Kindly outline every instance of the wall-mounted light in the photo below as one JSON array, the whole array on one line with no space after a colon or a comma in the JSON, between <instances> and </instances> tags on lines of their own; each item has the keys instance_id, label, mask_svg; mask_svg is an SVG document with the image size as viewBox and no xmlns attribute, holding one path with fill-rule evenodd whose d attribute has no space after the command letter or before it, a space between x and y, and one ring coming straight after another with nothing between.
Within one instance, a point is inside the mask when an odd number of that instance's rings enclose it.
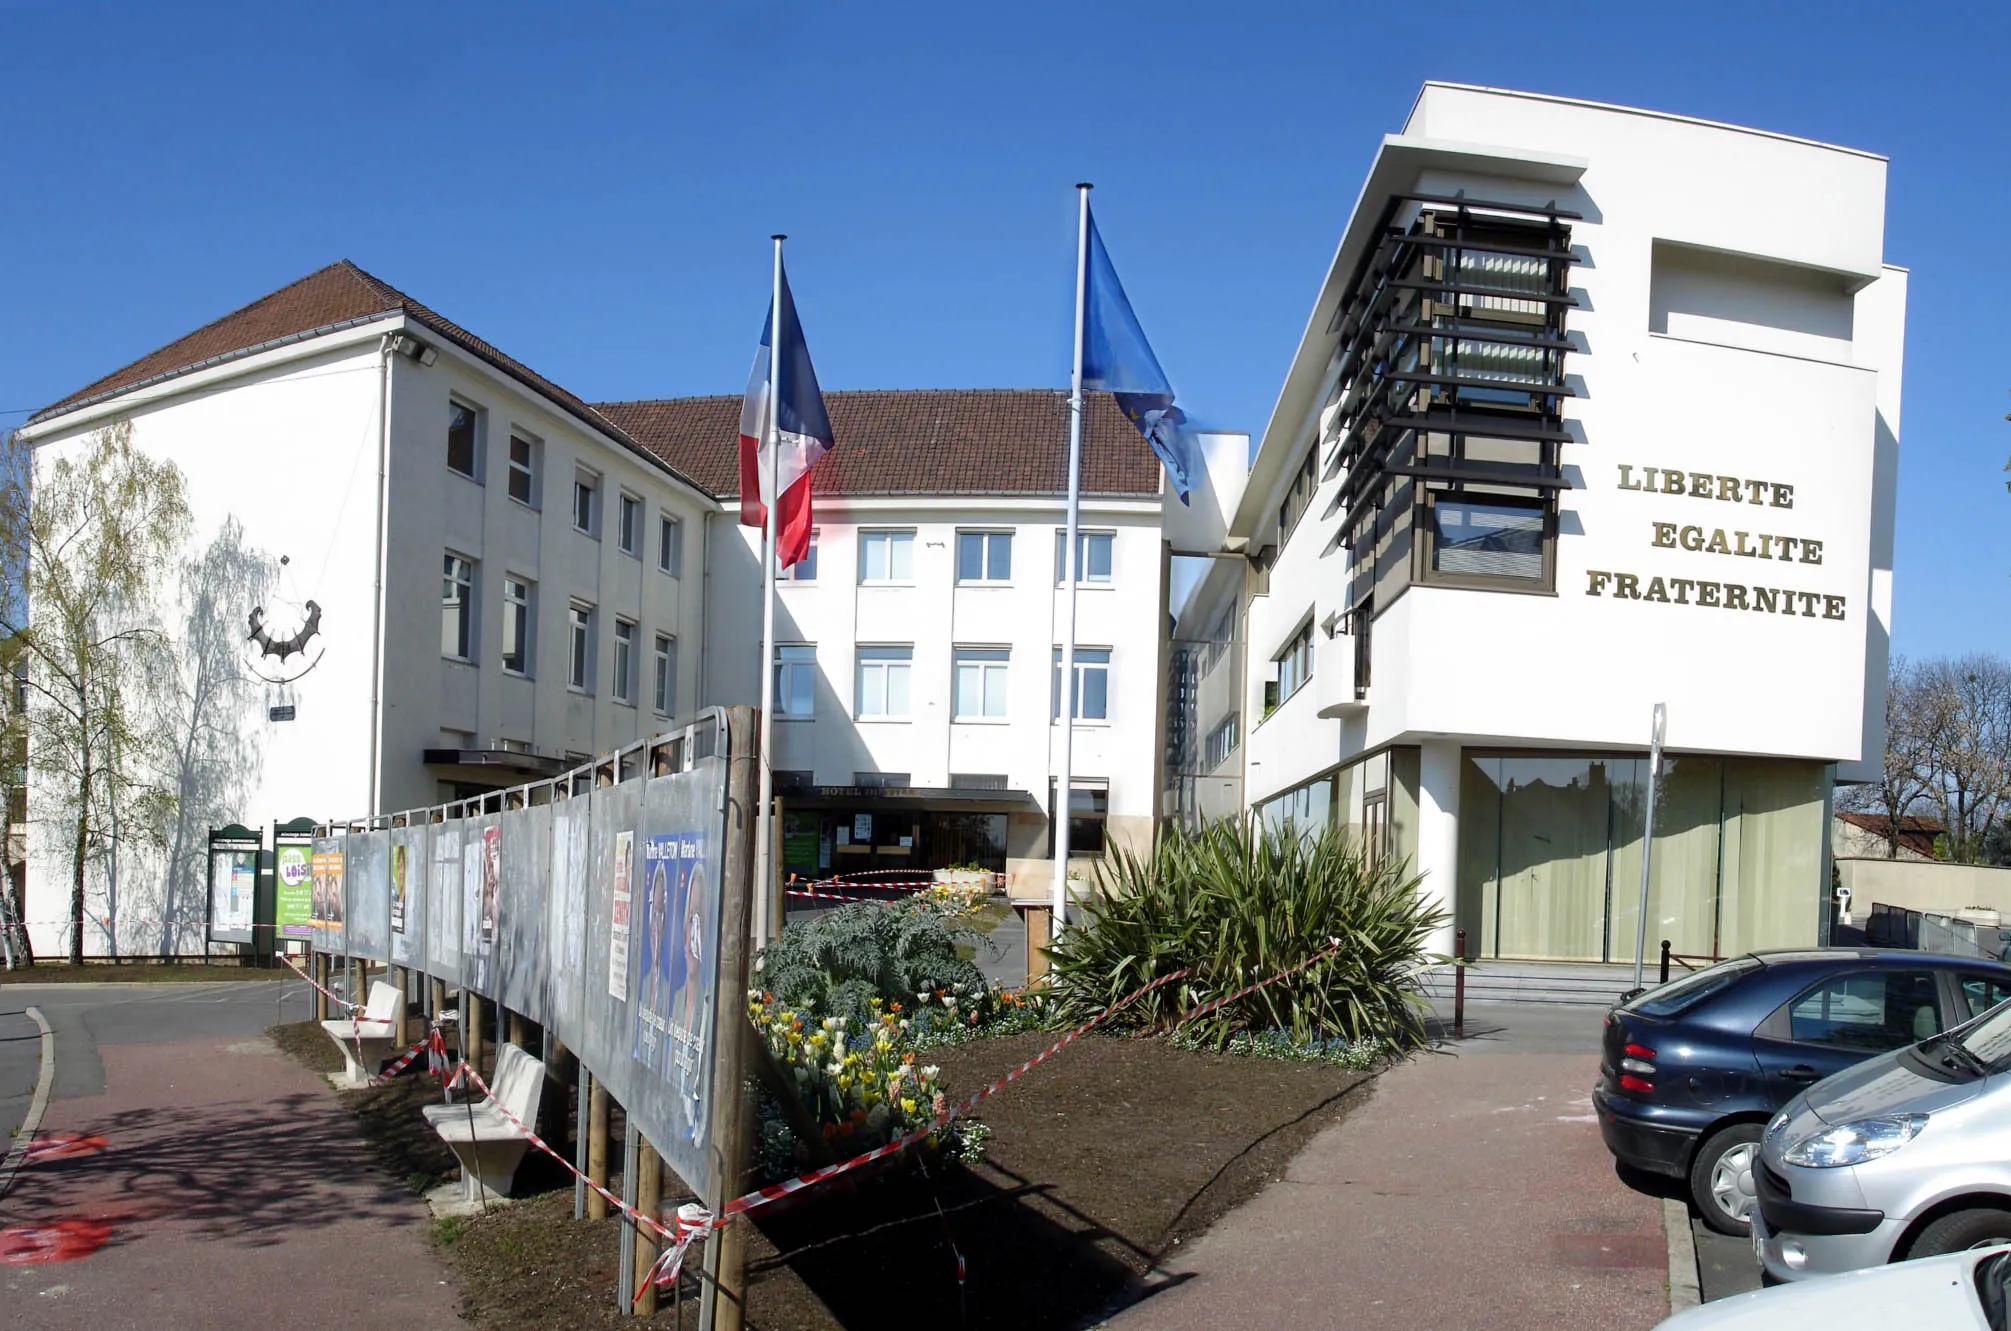
<instances>
[{"instance_id":1,"label":"wall-mounted light","mask_svg":"<svg viewBox=\"0 0 2011 1331\"><path fill-rule=\"evenodd\" d=\"M431 366L437 361L438 353L435 348L403 333L394 335L392 346L394 351L424 366Z\"/></svg>"}]
</instances>

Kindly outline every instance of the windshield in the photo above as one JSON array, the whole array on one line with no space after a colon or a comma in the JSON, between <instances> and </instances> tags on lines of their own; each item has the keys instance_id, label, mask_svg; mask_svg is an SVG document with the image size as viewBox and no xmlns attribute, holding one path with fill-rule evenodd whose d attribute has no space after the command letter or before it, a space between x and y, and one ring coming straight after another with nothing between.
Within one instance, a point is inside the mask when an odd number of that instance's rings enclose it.
<instances>
[{"instance_id":1,"label":"windshield","mask_svg":"<svg viewBox=\"0 0 2011 1331\"><path fill-rule=\"evenodd\" d=\"M1649 990L1622 1007L1621 1011L1655 1017L1665 1017L1674 1015L1727 988L1763 965L1758 959L1748 956L1726 961Z\"/></svg>"},{"instance_id":2,"label":"windshield","mask_svg":"<svg viewBox=\"0 0 2011 1331\"><path fill-rule=\"evenodd\" d=\"M1988 1011L1969 1025L1950 1033L1950 1037L1960 1043L1981 1065L1986 1075L1994 1075L2011 1068L2011 999Z\"/></svg>"}]
</instances>

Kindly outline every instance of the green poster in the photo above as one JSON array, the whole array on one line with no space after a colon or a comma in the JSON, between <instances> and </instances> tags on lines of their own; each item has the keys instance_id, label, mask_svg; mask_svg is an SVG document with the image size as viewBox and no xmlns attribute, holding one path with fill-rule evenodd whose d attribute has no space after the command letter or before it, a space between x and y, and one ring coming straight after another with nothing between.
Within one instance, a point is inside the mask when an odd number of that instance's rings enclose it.
<instances>
[{"instance_id":1,"label":"green poster","mask_svg":"<svg viewBox=\"0 0 2011 1331\"><path fill-rule=\"evenodd\" d=\"M312 936L311 913L312 902L311 847L308 842L278 841L275 854L275 931L278 939L306 939Z\"/></svg>"},{"instance_id":2,"label":"green poster","mask_svg":"<svg viewBox=\"0 0 2011 1331\"><path fill-rule=\"evenodd\" d=\"M794 814L785 812L783 818L783 836L782 861L785 871L814 877L818 868L818 843L820 819L816 813Z\"/></svg>"}]
</instances>

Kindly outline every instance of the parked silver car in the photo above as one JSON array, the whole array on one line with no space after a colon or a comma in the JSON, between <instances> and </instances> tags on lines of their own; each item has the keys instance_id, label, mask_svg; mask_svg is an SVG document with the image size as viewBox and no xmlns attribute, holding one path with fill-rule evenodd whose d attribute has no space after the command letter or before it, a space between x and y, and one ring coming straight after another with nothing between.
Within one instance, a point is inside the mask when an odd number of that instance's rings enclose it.
<instances>
[{"instance_id":1,"label":"parked silver car","mask_svg":"<svg viewBox=\"0 0 2011 1331\"><path fill-rule=\"evenodd\" d=\"M1902 1050L1878 1056L1816 1084L1793 1100L1765 1128L1755 1182L1758 1204L1752 1231L1757 1254L1769 1277L1790 1280L2011 1242L2011 1002L2005 1002L1970 1022Z\"/></svg>"}]
</instances>

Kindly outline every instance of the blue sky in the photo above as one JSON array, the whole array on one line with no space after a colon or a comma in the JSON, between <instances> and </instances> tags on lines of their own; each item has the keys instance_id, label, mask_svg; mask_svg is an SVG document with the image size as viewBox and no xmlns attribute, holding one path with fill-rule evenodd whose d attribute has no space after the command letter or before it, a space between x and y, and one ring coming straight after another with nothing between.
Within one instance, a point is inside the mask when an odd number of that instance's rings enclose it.
<instances>
[{"instance_id":1,"label":"blue sky","mask_svg":"<svg viewBox=\"0 0 2011 1331\"><path fill-rule=\"evenodd\" d=\"M1379 135L1398 128L1422 80L1437 77L1621 102L1809 136L1891 155L1886 259L1912 269L1899 509L1895 642L1910 655L2011 648L2011 502L2001 469L2011 450L2011 340L2003 234L2011 208L2011 23L2000 6L1700 5L1533 10L1526 7L1116 3L589 6L152 6L0 0L0 49L10 52L0 126L0 426L220 314L341 256L353 259L590 399L739 391L765 309L768 232L789 231L792 284L827 387L1063 385L1067 372L1075 179L1092 178L1104 236L1184 405L1207 423L1260 431Z\"/></svg>"}]
</instances>

